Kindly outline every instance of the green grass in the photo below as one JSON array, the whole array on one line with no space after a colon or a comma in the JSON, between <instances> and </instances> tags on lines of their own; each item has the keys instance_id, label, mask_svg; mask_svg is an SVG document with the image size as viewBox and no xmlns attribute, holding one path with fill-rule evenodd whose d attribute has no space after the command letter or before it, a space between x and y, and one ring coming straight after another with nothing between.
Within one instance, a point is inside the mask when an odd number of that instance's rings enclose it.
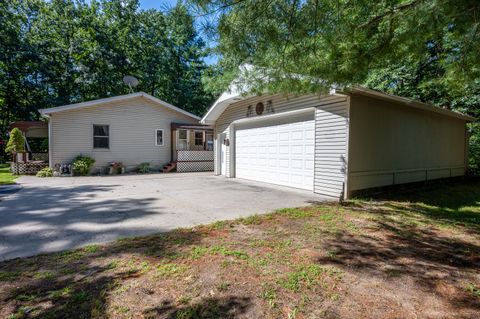
<instances>
[{"instance_id":1,"label":"green grass","mask_svg":"<svg viewBox=\"0 0 480 319\"><path fill-rule=\"evenodd\" d=\"M272 213L189 228L178 229L164 234L122 239L107 245L91 245L78 249L0 263L0 291L4 289L8 298L0 299L0 308L11 307L10 318L41 317L98 317L128 318L137 313L156 318L161 311L167 318L217 318L241 316L242 309L251 309L250 317L290 318L320 317L333 311L351 296L365 307L384 307L376 304L375 296L383 291L383 286L368 286L369 279L384 283L399 300L405 300L409 291L419 294L428 294L442 303L442 297L427 289L445 284L466 296L465 300L475 306L480 296L480 288L477 278L472 276L477 270L472 258L479 253L480 207L480 180L459 184L443 184L423 190L375 199L364 198L347 201L341 204L323 203L305 208L285 208ZM423 277L427 271L439 272L439 279ZM151 308L136 300L143 297L157 307ZM365 291L348 290L350 286L363 284ZM448 282L452 268L459 277ZM233 295L249 296L243 301ZM443 316L453 317L455 309ZM257 306L249 308L250 303Z\"/></svg>"},{"instance_id":2,"label":"green grass","mask_svg":"<svg viewBox=\"0 0 480 319\"><path fill-rule=\"evenodd\" d=\"M10 165L8 164L0 164L0 185L6 185L15 184L15 180L18 176L13 175L10 171Z\"/></svg>"}]
</instances>

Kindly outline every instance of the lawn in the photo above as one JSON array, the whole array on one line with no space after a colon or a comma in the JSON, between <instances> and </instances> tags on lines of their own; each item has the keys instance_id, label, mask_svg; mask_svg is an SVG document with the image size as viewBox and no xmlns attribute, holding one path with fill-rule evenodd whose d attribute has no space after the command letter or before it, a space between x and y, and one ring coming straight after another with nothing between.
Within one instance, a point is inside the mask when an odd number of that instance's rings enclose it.
<instances>
[{"instance_id":1,"label":"lawn","mask_svg":"<svg viewBox=\"0 0 480 319\"><path fill-rule=\"evenodd\" d=\"M151 236L122 239L107 245L91 245L82 249L13 260L0 263L0 318L308 318L480 318L480 181L441 185L424 191L378 199L357 199L341 204L322 204L310 207L283 209L270 214L223 222Z\"/></svg>"},{"instance_id":2,"label":"lawn","mask_svg":"<svg viewBox=\"0 0 480 319\"><path fill-rule=\"evenodd\" d=\"M15 180L18 176L13 175L10 171L10 165L8 164L0 164L0 185L4 185L13 184L15 183Z\"/></svg>"}]
</instances>

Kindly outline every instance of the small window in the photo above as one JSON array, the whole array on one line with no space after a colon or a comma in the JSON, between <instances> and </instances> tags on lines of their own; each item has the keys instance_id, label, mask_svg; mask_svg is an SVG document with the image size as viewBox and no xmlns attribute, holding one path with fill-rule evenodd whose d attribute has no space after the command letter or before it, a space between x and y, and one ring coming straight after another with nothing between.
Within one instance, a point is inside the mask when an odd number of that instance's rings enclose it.
<instances>
[{"instance_id":1,"label":"small window","mask_svg":"<svg viewBox=\"0 0 480 319\"><path fill-rule=\"evenodd\" d=\"M107 125L93 125L93 147L96 149L108 149L109 147L109 126Z\"/></svg>"},{"instance_id":2,"label":"small window","mask_svg":"<svg viewBox=\"0 0 480 319\"><path fill-rule=\"evenodd\" d=\"M178 131L179 139L185 140L186 138L187 140L187 130L180 130Z\"/></svg>"},{"instance_id":3,"label":"small window","mask_svg":"<svg viewBox=\"0 0 480 319\"><path fill-rule=\"evenodd\" d=\"M203 144L203 132L197 132L196 130L195 135L195 146L202 146Z\"/></svg>"},{"instance_id":4,"label":"small window","mask_svg":"<svg viewBox=\"0 0 480 319\"><path fill-rule=\"evenodd\" d=\"M155 135L156 139L155 140L156 146L163 146L164 139L164 135L163 134L164 130L162 129L156 129L156 133Z\"/></svg>"}]
</instances>

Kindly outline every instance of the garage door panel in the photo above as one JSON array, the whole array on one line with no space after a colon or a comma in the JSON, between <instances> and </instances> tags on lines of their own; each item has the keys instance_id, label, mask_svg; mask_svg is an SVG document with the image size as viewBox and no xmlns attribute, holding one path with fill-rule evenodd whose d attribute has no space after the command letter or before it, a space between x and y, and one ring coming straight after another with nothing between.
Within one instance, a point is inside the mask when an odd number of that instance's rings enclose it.
<instances>
[{"instance_id":1,"label":"garage door panel","mask_svg":"<svg viewBox=\"0 0 480 319\"><path fill-rule=\"evenodd\" d=\"M311 120L259 127L239 129L236 132L236 176L238 177L299 188L313 190L314 165L315 143L315 127L313 119Z\"/></svg>"}]
</instances>

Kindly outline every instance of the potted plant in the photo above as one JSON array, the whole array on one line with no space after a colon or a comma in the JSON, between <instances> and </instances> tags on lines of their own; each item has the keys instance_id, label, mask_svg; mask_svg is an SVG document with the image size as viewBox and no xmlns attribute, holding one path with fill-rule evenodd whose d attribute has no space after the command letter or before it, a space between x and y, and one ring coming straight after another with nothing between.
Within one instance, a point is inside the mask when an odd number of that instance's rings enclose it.
<instances>
[{"instance_id":1,"label":"potted plant","mask_svg":"<svg viewBox=\"0 0 480 319\"><path fill-rule=\"evenodd\" d=\"M122 163L123 162L112 162L110 163L109 164L109 168L108 173L109 175L118 174L123 174L125 171L125 169Z\"/></svg>"}]
</instances>

